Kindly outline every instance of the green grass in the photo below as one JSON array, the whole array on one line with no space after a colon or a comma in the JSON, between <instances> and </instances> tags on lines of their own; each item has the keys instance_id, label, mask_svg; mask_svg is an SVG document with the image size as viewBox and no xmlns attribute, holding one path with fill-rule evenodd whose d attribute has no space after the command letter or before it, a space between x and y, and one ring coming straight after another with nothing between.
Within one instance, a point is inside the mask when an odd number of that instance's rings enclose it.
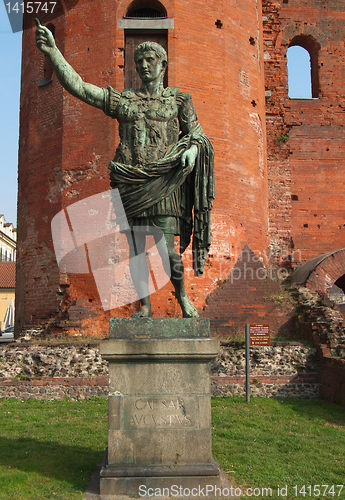
<instances>
[{"instance_id":1,"label":"green grass","mask_svg":"<svg viewBox=\"0 0 345 500\"><path fill-rule=\"evenodd\" d=\"M248 405L243 398L216 398L212 399L213 451L215 458L229 475L233 484L241 487L243 492L247 487L272 488L274 498L294 499L313 498L345 498L345 488L338 497L339 489L335 488L335 494L314 495L313 486L319 484L345 484L345 410L318 400L252 398ZM0 400L0 500L81 500L95 466L102 461L107 439L107 398L94 398L86 401L76 401ZM277 496L277 486L288 486L288 496ZM310 496L306 488L306 495L298 493L303 485L312 487ZM251 498L266 498L262 495ZM298 487L295 495L294 484Z\"/></svg>"},{"instance_id":2,"label":"green grass","mask_svg":"<svg viewBox=\"0 0 345 500\"><path fill-rule=\"evenodd\" d=\"M68 400L51 402L34 400L0 400L0 499L9 500L38 500L45 499L74 500L81 499L97 463L102 462L107 440L107 398L95 398L87 401L76 401L72 402Z\"/></svg>"},{"instance_id":3,"label":"green grass","mask_svg":"<svg viewBox=\"0 0 345 500\"><path fill-rule=\"evenodd\" d=\"M278 497L287 499L318 498L345 498L345 409L317 400L286 399L278 398L266 399L253 397L248 405L243 398L213 398L213 450L214 456L231 478L233 483L241 486L244 492L246 486L272 489L273 497L278 498L277 487L287 486L288 496ZM338 497L339 488L335 488L335 495L330 494L322 495L324 487L320 496L314 494L314 485L333 485L344 484L343 489ZM306 488L311 485L311 496L308 489L305 495L298 493L304 485Z\"/></svg>"}]
</instances>

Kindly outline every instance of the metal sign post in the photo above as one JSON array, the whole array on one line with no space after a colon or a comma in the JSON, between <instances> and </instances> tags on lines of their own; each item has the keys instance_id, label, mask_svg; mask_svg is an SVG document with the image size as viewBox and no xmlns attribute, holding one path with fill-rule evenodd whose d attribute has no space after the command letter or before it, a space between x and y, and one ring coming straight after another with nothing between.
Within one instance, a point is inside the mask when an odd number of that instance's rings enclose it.
<instances>
[{"instance_id":1,"label":"metal sign post","mask_svg":"<svg viewBox=\"0 0 345 500\"><path fill-rule=\"evenodd\" d=\"M248 404L250 401L250 361L249 354L250 346L257 346L270 345L270 330L269 325L255 324L251 325L246 323L245 328L245 352L246 374L246 400Z\"/></svg>"},{"instance_id":2,"label":"metal sign post","mask_svg":"<svg viewBox=\"0 0 345 500\"><path fill-rule=\"evenodd\" d=\"M249 372L250 372L249 358L250 338L250 325L246 323L245 328L245 348L246 378L246 402L249 403L250 401L250 376Z\"/></svg>"}]
</instances>

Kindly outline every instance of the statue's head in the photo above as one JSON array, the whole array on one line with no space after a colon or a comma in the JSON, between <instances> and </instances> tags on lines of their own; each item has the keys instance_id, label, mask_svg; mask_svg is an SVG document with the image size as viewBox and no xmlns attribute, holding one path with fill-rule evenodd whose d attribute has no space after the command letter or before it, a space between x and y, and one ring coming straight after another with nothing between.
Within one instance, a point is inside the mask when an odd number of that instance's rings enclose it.
<instances>
[{"instance_id":1,"label":"statue's head","mask_svg":"<svg viewBox=\"0 0 345 500\"><path fill-rule=\"evenodd\" d=\"M143 82L151 81L157 79L162 80L167 67L167 55L165 49L157 43L148 41L140 44L134 51L134 58L137 70Z\"/></svg>"},{"instance_id":2,"label":"statue's head","mask_svg":"<svg viewBox=\"0 0 345 500\"><path fill-rule=\"evenodd\" d=\"M167 54L165 50L162 46L155 42L147 41L148 42L144 42L137 46L134 52L134 59L136 63L139 56L139 55L143 53L144 52L151 51L155 52L156 56L160 59L163 64L164 62L166 67L167 65Z\"/></svg>"}]
</instances>

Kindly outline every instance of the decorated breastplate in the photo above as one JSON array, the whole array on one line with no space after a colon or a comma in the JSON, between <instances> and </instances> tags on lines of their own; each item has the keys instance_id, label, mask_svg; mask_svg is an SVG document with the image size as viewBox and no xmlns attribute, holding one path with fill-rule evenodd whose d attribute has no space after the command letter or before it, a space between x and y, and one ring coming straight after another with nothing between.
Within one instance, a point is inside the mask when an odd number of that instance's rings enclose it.
<instances>
[{"instance_id":1,"label":"decorated breastplate","mask_svg":"<svg viewBox=\"0 0 345 500\"><path fill-rule=\"evenodd\" d=\"M176 99L177 89L165 88L160 96L152 97L130 89L122 92L117 111L117 118L119 122L119 131L121 141L117 149L115 159L116 161L132 165L139 164L143 165L148 162L157 160L163 157L169 146L177 142L179 134L179 130L178 109Z\"/></svg>"}]
</instances>

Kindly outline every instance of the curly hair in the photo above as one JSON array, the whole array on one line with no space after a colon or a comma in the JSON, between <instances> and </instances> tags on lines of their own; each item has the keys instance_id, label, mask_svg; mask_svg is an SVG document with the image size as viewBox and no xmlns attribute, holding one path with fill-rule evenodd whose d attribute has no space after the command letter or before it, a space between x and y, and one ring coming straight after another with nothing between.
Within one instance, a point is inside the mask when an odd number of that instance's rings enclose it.
<instances>
[{"instance_id":1,"label":"curly hair","mask_svg":"<svg viewBox=\"0 0 345 500\"><path fill-rule=\"evenodd\" d=\"M163 61L161 62L166 62L167 64L167 54L165 50L162 46L155 42L147 41L148 42L144 42L137 46L134 52L134 58L135 62L137 61L137 57L143 52L152 51L154 51L157 57Z\"/></svg>"}]
</instances>

